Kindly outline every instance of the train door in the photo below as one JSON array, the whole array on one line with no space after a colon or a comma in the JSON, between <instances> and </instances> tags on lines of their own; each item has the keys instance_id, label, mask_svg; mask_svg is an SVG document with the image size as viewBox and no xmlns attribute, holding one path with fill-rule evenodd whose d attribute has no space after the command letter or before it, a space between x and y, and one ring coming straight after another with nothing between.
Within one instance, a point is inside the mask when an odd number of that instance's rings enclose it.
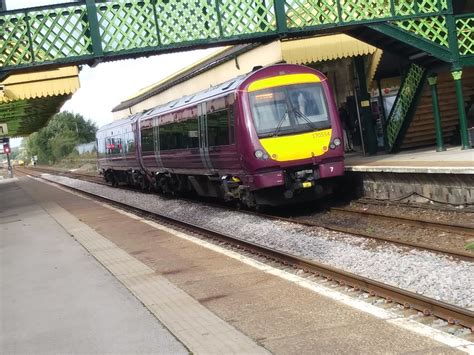
<instances>
[{"instance_id":1,"label":"train door","mask_svg":"<svg viewBox=\"0 0 474 355\"><path fill-rule=\"evenodd\" d=\"M161 170L164 168L163 163L161 157L160 145L159 138L159 117L155 117L154 119L153 117L153 137L154 149L155 155L156 165L159 170Z\"/></svg>"},{"instance_id":2,"label":"train door","mask_svg":"<svg viewBox=\"0 0 474 355\"><path fill-rule=\"evenodd\" d=\"M239 159L235 142L235 131L234 98L232 94L225 97L221 97L208 102L207 107L207 135L209 155L213 167L221 173L233 173L240 168Z\"/></svg>"},{"instance_id":3,"label":"train door","mask_svg":"<svg viewBox=\"0 0 474 355\"><path fill-rule=\"evenodd\" d=\"M212 174L213 170L214 170L209 156L208 133L207 127L207 123L206 102L198 104L198 127L199 145L199 149L201 157L202 162L204 167L207 171L207 173Z\"/></svg>"}]
</instances>

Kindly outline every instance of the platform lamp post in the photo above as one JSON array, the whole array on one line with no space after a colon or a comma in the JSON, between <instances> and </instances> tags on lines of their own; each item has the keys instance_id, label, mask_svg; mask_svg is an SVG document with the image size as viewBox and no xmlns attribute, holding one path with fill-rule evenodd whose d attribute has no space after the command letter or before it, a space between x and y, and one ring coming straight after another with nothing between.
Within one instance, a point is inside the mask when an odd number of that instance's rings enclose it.
<instances>
[{"instance_id":1,"label":"platform lamp post","mask_svg":"<svg viewBox=\"0 0 474 355\"><path fill-rule=\"evenodd\" d=\"M460 132L462 147L463 150L470 149L467 122L466 114L464 106L464 100L461 77L462 78L462 68L453 68L452 73L451 71L453 77L455 86L457 102L459 116L460 128Z\"/></svg>"},{"instance_id":2,"label":"platform lamp post","mask_svg":"<svg viewBox=\"0 0 474 355\"><path fill-rule=\"evenodd\" d=\"M441 121L439 106L438 94L437 87L437 74L433 74L428 77L428 82L431 88L432 98L432 102L434 117L435 124L436 144L437 146L436 151L439 152L447 150L444 146L443 139Z\"/></svg>"}]
</instances>

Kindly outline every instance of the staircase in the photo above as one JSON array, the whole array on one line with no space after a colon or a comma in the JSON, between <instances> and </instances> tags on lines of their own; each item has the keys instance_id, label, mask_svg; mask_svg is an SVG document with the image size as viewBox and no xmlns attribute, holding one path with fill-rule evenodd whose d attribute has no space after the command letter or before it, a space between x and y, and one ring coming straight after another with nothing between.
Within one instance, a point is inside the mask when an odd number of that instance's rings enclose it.
<instances>
[{"instance_id":1,"label":"staircase","mask_svg":"<svg viewBox=\"0 0 474 355\"><path fill-rule=\"evenodd\" d=\"M432 105L431 89L427 83L423 90L422 96L410 125L401 144L401 149L413 148L434 145L436 144L435 134L434 115ZM444 142L449 143L451 139L458 129L459 119L454 83L450 72L446 72L438 75L438 94L442 126ZM474 95L474 67L464 68L462 78L463 90L465 101L469 100L470 95Z\"/></svg>"}]
</instances>

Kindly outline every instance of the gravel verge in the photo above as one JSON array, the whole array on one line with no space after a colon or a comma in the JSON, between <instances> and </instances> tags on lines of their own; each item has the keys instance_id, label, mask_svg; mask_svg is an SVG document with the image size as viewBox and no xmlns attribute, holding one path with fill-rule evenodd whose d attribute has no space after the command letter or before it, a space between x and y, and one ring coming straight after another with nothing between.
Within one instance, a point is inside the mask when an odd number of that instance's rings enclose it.
<instances>
[{"instance_id":1,"label":"gravel verge","mask_svg":"<svg viewBox=\"0 0 474 355\"><path fill-rule=\"evenodd\" d=\"M230 233L244 239L303 257L347 271L458 306L474 310L474 263L455 259L451 257L425 251L396 246L389 243L372 241L319 228L311 228L264 218L222 208L206 206L200 203L166 198L152 194L144 194L105 186L59 176L43 175L46 179L102 196L137 207L203 226L221 232Z\"/></svg>"}]
</instances>

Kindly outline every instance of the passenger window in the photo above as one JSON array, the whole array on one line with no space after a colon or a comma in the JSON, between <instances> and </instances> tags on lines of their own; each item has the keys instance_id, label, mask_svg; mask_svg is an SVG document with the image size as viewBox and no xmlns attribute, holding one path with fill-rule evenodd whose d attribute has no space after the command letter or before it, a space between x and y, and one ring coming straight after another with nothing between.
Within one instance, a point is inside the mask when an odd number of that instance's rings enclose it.
<instances>
[{"instance_id":1,"label":"passenger window","mask_svg":"<svg viewBox=\"0 0 474 355\"><path fill-rule=\"evenodd\" d=\"M208 138L208 146L214 146L229 145L229 133L228 114L228 110L222 110L207 114Z\"/></svg>"},{"instance_id":2,"label":"passenger window","mask_svg":"<svg viewBox=\"0 0 474 355\"><path fill-rule=\"evenodd\" d=\"M190 117L189 119L179 122L170 122L159 126L159 132L160 150L187 149L199 147L198 128L198 124L197 117Z\"/></svg>"},{"instance_id":3,"label":"passenger window","mask_svg":"<svg viewBox=\"0 0 474 355\"><path fill-rule=\"evenodd\" d=\"M128 138L127 142L128 150L129 153L135 153L135 148L134 133L133 131L129 131L128 134L127 138Z\"/></svg>"},{"instance_id":4,"label":"passenger window","mask_svg":"<svg viewBox=\"0 0 474 355\"><path fill-rule=\"evenodd\" d=\"M235 142L235 122L234 111L234 107L233 103L230 107L229 105L229 135L230 139L229 143L232 144L236 143Z\"/></svg>"},{"instance_id":5,"label":"passenger window","mask_svg":"<svg viewBox=\"0 0 474 355\"><path fill-rule=\"evenodd\" d=\"M151 126L150 128L142 129L141 132L141 148L143 152L153 152L154 150L153 132L153 128Z\"/></svg>"}]
</instances>

